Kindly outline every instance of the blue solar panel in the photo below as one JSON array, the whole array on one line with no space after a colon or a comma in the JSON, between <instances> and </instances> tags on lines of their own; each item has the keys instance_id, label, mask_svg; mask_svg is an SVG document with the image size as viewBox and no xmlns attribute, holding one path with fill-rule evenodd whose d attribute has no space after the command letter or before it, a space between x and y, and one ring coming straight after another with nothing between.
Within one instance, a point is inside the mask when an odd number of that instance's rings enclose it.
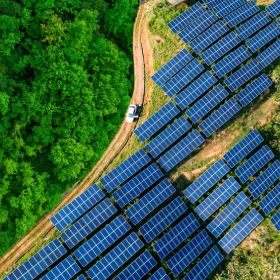
<instances>
[{"instance_id":1,"label":"blue solar panel","mask_svg":"<svg viewBox=\"0 0 280 280\"><path fill-rule=\"evenodd\" d=\"M279 39L271 45L266 49L259 55L258 55L256 59L257 59L264 68L268 66L270 64L275 60L280 57L280 39Z\"/></svg>"},{"instance_id":2,"label":"blue solar panel","mask_svg":"<svg viewBox=\"0 0 280 280\"><path fill-rule=\"evenodd\" d=\"M273 224L277 231L280 231L280 209L271 219L271 223Z\"/></svg>"},{"instance_id":3,"label":"blue solar panel","mask_svg":"<svg viewBox=\"0 0 280 280\"><path fill-rule=\"evenodd\" d=\"M225 80L226 85L227 85L232 92L239 88L243 85L250 80L262 70L262 68L255 59L254 59L238 70L226 79Z\"/></svg>"},{"instance_id":4,"label":"blue solar panel","mask_svg":"<svg viewBox=\"0 0 280 280\"><path fill-rule=\"evenodd\" d=\"M180 107L183 110L192 103L210 88L217 82L217 80L208 70L192 83L177 96L174 99L175 101Z\"/></svg>"},{"instance_id":5,"label":"blue solar panel","mask_svg":"<svg viewBox=\"0 0 280 280\"><path fill-rule=\"evenodd\" d=\"M279 19L276 21L279 26L280 24L280 19Z\"/></svg>"},{"instance_id":6,"label":"blue solar panel","mask_svg":"<svg viewBox=\"0 0 280 280\"><path fill-rule=\"evenodd\" d=\"M170 280L170 279L166 273L163 268L159 268L149 279L150 280Z\"/></svg>"},{"instance_id":7,"label":"blue solar panel","mask_svg":"<svg viewBox=\"0 0 280 280\"><path fill-rule=\"evenodd\" d=\"M183 270L199 256L212 242L210 238L205 230L203 230L197 235L186 245L183 248L167 261L167 264L174 275L174 276L178 276Z\"/></svg>"},{"instance_id":8,"label":"blue solar panel","mask_svg":"<svg viewBox=\"0 0 280 280\"><path fill-rule=\"evenodd\" d=\"M155 83L159 86L161 86L165 83L173 76L178 72L187 64L193 59L193 56L185 49L183 49L168 62L162 67L151 77Z\"/></svg>"},{"instance_id":9,"label":"blue solar panel","mask_svg":"<svg viewBox=\"0 0 280 280\"><path fill-rule=\"evenodd\" d=\"M150 154L155 158L158 156L169 147L184 134L189 130L191 129L191 126L187 120L182 116L173 123L168 127L161 133L150 142L146 147Z\"/></svg>"},{"instance_id":10,"label":"blue solar panel","mask_svg":"<svg viewBox=\"0 0 280 280\"><path fill-rule=\"evenodd\" d=\"M144 245L137 235L133 232L100 260L95 265L90 268L87 272L91 279L96 279L101 280L109 278L110 276L137 252L141 249Z\"/></svg>"},{"instance_id":11,"label":"blue solar panel","mask_svg":"<svg viewBox=\"0 0 280 280\"><path fill-rule=\"evenodd\" d=\"M171 29L173 33L176 33L187 26L204 13L206 12L206 10L199 1L193 5L193 6L189 8L166 25Z\"/></svg>"},{"instance_id":12,"label":"blue solar panel","mask_svg":"<svg viewBox=\"0 0 280 280\"><path fill-rule=\"evenodd\" d=\"M243 159L259 145L265 140L263 138L257 130L254 130L251 132L239 142L231 149L224 155L224 158L231 168L232 168Z\"/></svg>"},{"instance_id":13,"label":"blue solar panel","mask_svg":"<svg viewBox=\"0 0 280 280\"><path fill-rule=\"evenodd\" d=\"M58 239L55 239L21 265L4 278L4 280L13 280L17 279L18 280L33 279L45 270L67 252L65 248ZM40 265L37 264L40 263Z\"/></svg>"},{"instance_id":14,"label":"blue solar panel","mask_svg":"<svg viewBox=\"0 0 280 280\"><path fill-rule=\"evenodd\" d=\"M213 10L219 18L225 17L225 16L233 11L243 5L248 1L246 0L236 0L234 1L230 0L226 0L214 7L213 6Z\"/></svg>"},{"instance_id":15,"label":"blue solar panel","mask_svg":"<svg viewBox=\"0 0 280 280\"><path fill-rule=\"evenodd\" d=\"M143 278L152 268L156 266L157 262L156 261L148 251L147 250L143 253L135 260L125 269L117 276L113 279L118 280L138 280Z\"/></svg>"},{"instance_id":16,"label":"blue solar panel","mask_svg":"<svg viewBox=\"0 0 280 280\"><path fill-rule=\"evenodd\" d=\"M194 210L200 217L204 222L206 220L215 212L228 200L238 191L241 187L233 177L230 177L220 186L213 192L201 203L197 206Z\"/></svg>"},{"instance_id":17,"label":"blue solar panel","mask_svg":"<svg viewBox=\"0 0 280 280\"><path fill-rule=\"evenodd\" d=\"M232 98L231 98L223 105L213 113L199 125L199 127L206 136L208 137L217 130L231 118L241 109L241 106Z\"/></svg>"},{"instance_id":18,"label":"blue solar panel","mask_svg":"<svg viewBox=\"0 0 280 280\"><path fill-rule=\"evenodd\" d=\"M207 229L217 238L239 217L252 202L251 201L243 192L240 192L222 211L222 212L217 215L214 220L213 220L208 224Z\"/></svg>"},{"instance_id":19,"label":"blue solar panel","mask_svg":"<svg viewBox=\"0 0 280 280\"><path fill-rule=\"evenodd\" d=\"M220 78L227 74L233 70L251 56L251 54L243 44L242 46L241 46L237 49L224 58L212 67L212 69L218 76Z\"/></svg>"},{"instance_id":20,"label":"blue solar panel","mask_svg":"<svg viewBox=\"0 0 280 280\"><path fill-rule=\"evenodd\" d=\"M209 66L216 61L222 57L241 42L239 38L232 32L231 32L216 43L201 54L201 57L206 63Z\"/></svg>"},{"instance_id":21,"label":"blue solar panel","mask_svg":"<svg viewBox=\"0 0 280 280\"><path fill-rule=\"evenodd\" d=\"M110 192L133 175L144 166L151 160L148 155L147 155L143 149L141 149L135 153L130 157L102 178L99 180L109 193Z\"/></svg>"},{"instance_id":22,"label":"blue solar panel","mask_svg":"<svg viewBox=\"0 0 280 280\"><path fill-rule=\"evenodd\" d=\"M124 235L131 228L130 226L123 216L119 216L111 222L85 243L78 248L74 253L75 256L82 265L84 267L96 258Z\"/></svg>"},{"instance_id":23,"label":"blue solar panel","mask_svg":"<svg viewBox=\"0 0 280 280\"><path fill-rule=\"evenodd\" d=\"M191 42L190 45L192 48L197 54L204 50L221 37L230 30L228 28L222 21L219 21L213 25L208 29Z\"/></svg>"},{"instance_id":24,"label":"blue solar panel","mask_svg":"<svg viewBox=\"0 0 280 280\"><path fill-rule=\"evenodd\" d=\"M229 94L220 83L214 89L207 94L201 99L193 105L190 109L186 111L187 116L191 119L193 123L196 123L212 110L229 95Z\"/></svg>"},{"instance_id":25,"label":"blue solar panel","mask_svg":"<svg viewBox=\"0 0 280 280\"><path fill-rule=\"evenodd\" d=\"M163 259L169 254L185 240L194 232L201 226L195 217L194 214L191 213L179 223L174 227L166 234L153 245L154 248L157 253L161 259Z\"/></svg>"},{"instance_id":26,"label":"blue solar panel","mask_svg":"<svg viewBox=\"0 0 280 280\"><path fill-rule=\"evenodd\" d=\"M140 231L144 238L145 238L146 242L150 243L152 241L162 232L169 226L180 216L187 210L187 207L183 201L180 197L178 197L175 199L164 208L152 218L141 227L140 226Z\"/></svg>"},{"instance_id":27,"label":"blue solar panel","mask_svg":"<svg viewBox=\"0 0 280 280\"><path fill-rule=\"evenodd\" d=\"M80 271L81 269L79 266L71 256L69 256L65 259L50 271L44 276L40 279L45 280L54 280L59 279L57 280L63 279L67 280L70 279Z\"/></svg>"},{"instance_id":28,"label":"blue solar panel","mask_svg":"<svg viewBox=\"0 0 280 280\"><path fill-rule=\"evenodd\" d=\"M186 195L191 202L194 203L201 197L212 187L224 176L230 171L229 167L221 160L219 160L214 164L201 175L197 180L184 190L184 195Z\"/></svg>"},{"instance_id":29,"label":"blue solar panel","mask_svg":"<svg viewBox=\"0 0 280 280\"><path fill-rule=\"evenodd\" d=\"M194 130L189 134L173 147L162 156L158 159L158 161L164 170L167 172L170 170L185 158L193 151L197 148L203 143L205 142L205 140L197 130Z\"/></svg>"},{"instance_id":30,"label":"blue solar panel","mask_svg":"<svg viewBox=\"0 0 280 280\"><path fill-rule=\"evenodd\" d=\"M204 66L196 59L194 59L167 83L162 88L165 93L170 97L172 97L185 87L188 84L204 70Z\"/></svg>"},{"instance_id":31,"label":"blue solar panel","mask_svg":"<svg viewBox=\"0 0 280 280\"><path fill-rule=\"evenodd\" d=\"M270 20L268 16L262 10L262 12L254 16L254 17L247 21L242 25L235 30L236 34L243 40L247 39L248 38L263 27L268 23L270 22Z\"/></svg>"},{"instance_id":32,"label":"blue solar panel","mask_svg":"<svg viewBox=\"0 0 280 280\"><path fill-rule=\"evenodd\" d=\"M215 6L216 6L224 1L225 0L203 0L203 1L206 5L207 7L212 8Z\"/></svg>"},{"instance_id":33,"label":"blue solar panel","mask_svg":"<svg viewBox=\"0 0 280 280\"><path fill-rule=\"evenodd\" d=\"M165 179L160 183L142 198L125 212L134 225L136 225L137 224L153 211L162 203L176 191L176 190L173 186L168 180L169 179Z\"/></svg>"},{"instance_id":34,"label":"blue solar panel","mask_svg":"<svg viewBox=\"0 0 280 280\"><path fill-rule=\"evenodd\" d=\"M224 18L224 19L231 28L241 23L260 11L260 9L254 2L250 2L245 5L241 7Z\"/></svg>"},{"instance_id":35,"label":"blue solar panel","mask_svg":"<svg viewBox=\"0 0 280 280\"><path fill-rule=\"evenodd\" d=\"M218 243L223 249L226 253L229 253L242 241L263 221L263 217L260 215L256 209L253 209L240 220L233 228L233 229L228 232Z\"/></svg>"},{"instance_id":36,"label":"blue solar panel","mask_svg":"<svg viewBox=\"0 0 280 280\"><path fill-rule=\"evenodd\" d=\"M53 216L51 217L51 221L59 231L63 230L63 229L74 221L82 215L88 210L92 207L103 198L104 198L105 195L101 190L96 184L94 184L79 196L63 208Z\"/></svg>"},{"instance_id":37,"label":"blue solar panel","mask_svg":"<svg viewBox=\"0 0 280 280\"><path fill-rule=\"evenodd\" d=\"M260 202L259 204L262 209L266 215L270 214L274 208L275 209L280 203L280 182L276 187L271 190Z\"/></svg>"},{"instance_id":38,"label":"blue solar panel","mask_svg":"<svg viewBox=\"0 0 280 280\"><path fill-rule=\"evenodd\" d=\"M207 278L208 276L221 262L224 259L222 254L220 252L216 246L214 246L190 271L183 279L184 280L203 280Z\"/></svg>"},{"instance_id":39,"label":"blue solar panel","mask_svg":"<svg viewBox=\"0 0 280 280\"><path fill-rule=\"evenodd\" d=\"M99 227L103 223L113 215L117 211L116 207L112 204L108 198L106 198L89 212L84 216L78 220L64 232L60 235L69 248L72 248L81 241L93 231Z\"/></svg>"},{"instance_id":40,"label":"blue solar panel","mask_svg":"<svg viewBox=\"0 0 280 280\"><path fill-rule=\"evenodd\" d=\"M85 276L84 275L80 275L80 276L75 279L77 280L87 280Z\"/></svg>"},{"instance_id":41,"label":"blue solar panel","mask_svg":"<svg viewBox=\"0 0 280 280\"><path fill-rule=\"evenodd\" d=\"M246 44L253 52L257 52L257 51L268 43L275 38L280 34L280 29L277 25L277 24L273 22L270 25L263 29L250 39L246 42Z\"/></svg>"},{"instance_id":42,"label":"blue solar panel","mask_svg":"<svg viewBox=\"0 0 280 280\"><path fill-rule=\"evenodd\" d=\"M276 0L276 1L267 7L266 10L272 18L274 18L280 15L280 1L278 0Z\"/></svg>"},{"instance_id":43,"label":"blue solar panel","mask_svg":"<svg viewBox=\"0 0 280 280\"><path fill-rule=\"evenodd\" d=\"M280 176L280 161L276 160L259 176L248 186L249 191L250 191L254 198L257 198L273 184Z\"/></svg>"},{"instance_id":44,"label":"blue solar panel","mask_svg":"<svg viewBox=\"0 0 280 280\"><path fill-rule=\"evenodd\" d=\"M206 12L202 14L199 18L194 21L188 26L179 33L178 36L186 43L188 43L196 37L214 23L217 19L217 17L210 11L206 11Z\"/></svg>"},{"instance_id":45,"label":"blue solar panel","mask_svg":"<svg viewBox=\"0 0 280 280\"><path fill-rule=\"evenodd\" d=\"M125 206L134 199L147 189L157 181L163 176L163 174L154 162L153 164L148 167L136 176L134 177L128 182L115 192L113 194L114 199L115 199L120 207L124 207Z\"/></svg>"},{"instance_id":46,"label":"blue solar panel","mask_svg":"<svg viewBox=\"0 0 280 280\"><path fill-rule=\"evenodd\" d=\"M163 127L170 121L179 113L179 109L171 102L170 102L165 105L142 124L137 128L134 132L139 139L143 142L150 138L152 136L159 130ZM183 69L180 73L184 71Z\"/></svg>"},{"instance_id":47,"label":"blue solar panel","mask_svg":"<svg viewBox=\"0 0 280 280\"><path fill-rule=\"evenodd\" d=\"M235 96L242 105L244 107L246 106L261 94L272 85L272 81L264 74L261 75L261 76L257 78L257 79L244 89Z\"/></svg>"}]
</instances>

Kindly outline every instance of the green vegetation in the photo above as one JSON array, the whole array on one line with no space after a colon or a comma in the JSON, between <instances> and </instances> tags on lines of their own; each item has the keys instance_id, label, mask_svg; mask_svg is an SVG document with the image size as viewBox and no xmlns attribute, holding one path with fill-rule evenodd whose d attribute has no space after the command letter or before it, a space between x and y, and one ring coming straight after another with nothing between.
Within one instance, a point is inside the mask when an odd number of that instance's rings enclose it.
<instances>
[{"instance_id":1,"label":"green vegetation","mask_svg":"<svg viewBox=\"0 0 280 280\"><path fill-rule=\"evenodd\" d=\"M131 45L134 19L135 18L138 0L64 0L48 1L40 0L3 0L0 4L0 112L1 119L0 132L0 255L33 227L40 218L60 201L63 192L83 177L98 160L115 134L122 120L132 92L132 50Z\"/></svg>"}]
</instances>

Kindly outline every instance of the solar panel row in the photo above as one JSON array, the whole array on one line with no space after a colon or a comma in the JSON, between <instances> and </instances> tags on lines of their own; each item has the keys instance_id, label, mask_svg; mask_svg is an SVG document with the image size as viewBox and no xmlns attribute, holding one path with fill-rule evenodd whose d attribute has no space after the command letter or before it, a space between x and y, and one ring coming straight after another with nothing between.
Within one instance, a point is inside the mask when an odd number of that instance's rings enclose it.
<instances>
[{"instance_id":1,"label":"solar panel row","mask_svg":"<svg viewBox=\"0 0 280 280\"><path fill-rule=\"evenodd\" d=\"M163 268L159 268L149 279L150 280L170 280L170 279L166 273Z\"/></svg>"},{"instance_id":2,"label":"solar panel row","mask_svg":"<svg viewBox=\"0 0 280 280\"><path fill-rule=\"evenodd\" d=\"M226 0L214 7L213 6L213 10L219 18L225 17L225 16L233 11L243 5L248 1L246 0L237 0L233 1L229 0Z\"/></svg>"},{"instance_id":3,"label":"solar panel row","mask_svg":"<svg viewBox=\"0 0 280 280\"><path fill-rule=\"evenodd\" d=\"M271 190L259 203L260 206L266 215L269 215L272 211L274 209L280 205L280 183L276 185L276 187Z\"/></svg>"},{"instance_id":4,"label":"solar panel row","mask_svg":"<svg viewBox=\"0 0 280 280\"><path fill-rule=\"evenodd\" d=\"M266 10L272 18L274 18L280 15L280 1L278 0L276 0L276 1L267 7Z\"/></svg>"},{"instance_id":5,"label":"solar panel row","mask_svg":"<svg viewBox=\"0 0 280 280\"><path fill-rule=\"evenodd\" d=\"M256 59L257 59L264 68L268 66L270 64L280 56L280 39L278 39L278 40L268 47L259 55L258 55Z\"/></svg>"},{"instance_id":6,"label":"solar panel row","mask_svg":"<svg viewBox=\"0 0 280 280\"><path fill-rule=\"evenodd\" d=\"M212 8L215 6L216 6L225 0L203 0L203 1L206 5L207 7Z\"/></svg>"},{"instance_id":7,"label":"solar panel row","mask_svg":"<svg viewBox=\"0 0 280 280\"><path fill-rule=\"evenodd\" d=\"M280 231L280 211L279 209L277 213L276 211L276 214L271 218L271 222L275 227L277 231Z\"/></svg>"}]
</instances>

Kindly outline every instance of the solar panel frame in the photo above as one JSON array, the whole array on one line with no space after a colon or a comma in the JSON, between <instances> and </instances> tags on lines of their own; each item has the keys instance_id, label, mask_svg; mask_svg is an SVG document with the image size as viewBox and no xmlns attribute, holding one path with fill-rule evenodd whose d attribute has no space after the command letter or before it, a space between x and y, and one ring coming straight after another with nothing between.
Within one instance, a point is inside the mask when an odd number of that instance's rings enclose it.
<instances>
[{"instance_id":1,"label":"solar panel frame","mask_svg":"<svg viewBox=\"0 0 280 280\"><path fill-rule=\"evenodd\" d=\"M151 280L170 280L169 276L166 273L162 267L161 267L148 279Z\"/></svg>"},{"instance_id":2,"label":"solar panel frame","mask_svg":"<svg viewBox=\"0 0 280 280\"><path fill-rule=\"evenodd\" d=\"M273 61L280 57L280 39L279 39L271 45L266 48L263 52L256 57L256 58L258 61L262 66L264 68L271 64Z\"/></svg>"},{"instance_id":3,"label":"solar panel frame","mask_svg":"<svg viewBox=\"0 0 280 280\"><path fill-rule=\"evenodd\" d=\"M278 210L273 216L270 221L271 221L272 225L273 224L277 231L280 231L280 210Z\"/></svg>"},{"instance_id":4,"label":"solar panel frame","mask_svg":"<svg viewBox=\"0 0 280 280\"><path fill-rule=\"evenodd\" d=\"M262 209L265 214L268 215L277 207L280 205L280 183L279 183L259 202L259 205Z\"/></svg>"},{"instance_id":5,"label":"solar panel frame","mask_svg":"<svg viewBox=\"0 0 280 280\"><path fill-rule=\"evenodd\" d=\"M224 17L246 3L248 1L244 0L237 0L233 1L229 0L226 0L216 6L212 8L215 13L219 18L223 18Z\"/></svg>"},{"instance_id":6,"label":"solar panel frame","mask_svg":"<svg viewBox=\"0 0 280 280\"><path fill-rule=\"evenodd\" d=\"M280 15L280 1L278 0L275 1L275 2L266 7L266 12L273 18L275 18Z\"/></svg>"}]
</instances>

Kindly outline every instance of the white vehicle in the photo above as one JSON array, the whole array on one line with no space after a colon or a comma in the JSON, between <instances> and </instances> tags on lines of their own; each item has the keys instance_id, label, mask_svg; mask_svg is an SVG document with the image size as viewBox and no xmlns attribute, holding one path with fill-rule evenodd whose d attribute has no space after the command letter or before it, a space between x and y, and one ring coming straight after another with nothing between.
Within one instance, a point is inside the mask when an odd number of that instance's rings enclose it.
<instances>
[{"instance_id":1,"label":"white vehicle","mask_svg":"<svg viewBox=\"0 0 280 280\"><path fill-rule=\"evenodd\" d=\"M136 114L137 112L137 106L132 104L129 107L126 117L126 121L129 123L131 123L135 120L134 119L138 117Z\"/></svg>"}]
</instances>

